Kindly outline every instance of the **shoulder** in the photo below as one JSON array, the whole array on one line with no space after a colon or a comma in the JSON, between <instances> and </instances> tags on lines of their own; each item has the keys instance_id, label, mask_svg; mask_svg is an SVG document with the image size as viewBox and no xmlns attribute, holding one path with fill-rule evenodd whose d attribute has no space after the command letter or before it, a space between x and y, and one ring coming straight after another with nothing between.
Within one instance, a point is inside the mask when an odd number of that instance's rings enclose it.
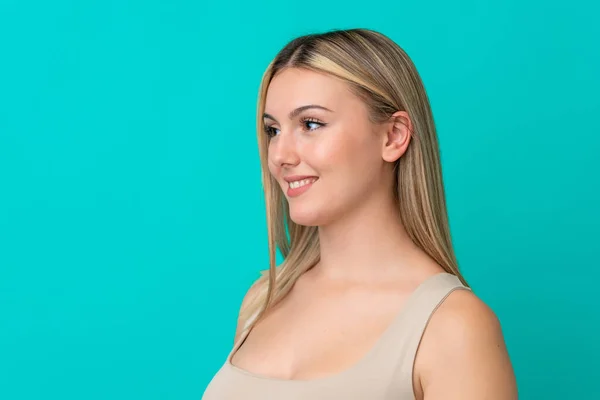
<instances>
[{"instance_id":1,"label":"shoulder","mask_svg":"<svg viewBox=\"0 0 600 400\"><path fill-rule=\"evenodd\" d=\"M265 287L267 281L263 275L252 283L243 298L238 315L235 336L234 341L236 343L244 329L246 324L249 317L248 312L249 307L256 299L260 293L261 289Z\"/></svg>"},{"instance_id":2,"label":"shoulder","mask_svg":"<svg viewBox=\"0 0 600 400\"><path fill-rule=\"evenodd\" d=\"M437 343L452 344L459 340L480 343L481 335L485 333L487 338L490 334L498 339L502 335L500 322L493 310L470 290L465 290L457 289L452 292L440 305L431 318L426 333L435 338Z\"/></svg>"},{"instance_id":3,"label":"shoulder","mask_svg":"<svg viewBox=\"0 0 600 400\"><path fill-rule=\"evenodd\" d=\"M428 399L503 399L517 399L517 392L515 378L504 340L500 321L491 308L469 290L454 290L443 302L433 314L423 335L415 363L415 369L420 388Z\"/></svg>"}]
</instances>

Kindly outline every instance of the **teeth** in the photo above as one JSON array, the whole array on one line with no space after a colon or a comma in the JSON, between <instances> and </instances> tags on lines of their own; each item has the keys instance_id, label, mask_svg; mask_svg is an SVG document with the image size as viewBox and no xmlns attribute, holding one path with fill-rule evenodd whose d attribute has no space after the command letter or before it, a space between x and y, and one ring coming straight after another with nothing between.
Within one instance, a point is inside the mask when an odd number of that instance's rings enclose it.
<instances>
[{"instance_id":1,"label":"teeth","mask_svg":"<svg viewBox=\"0 0 600 400\"><path fill-rule=\"evenodd\" d=\"M316 181L316 178L309 178L298 181L294 181L289 183L290 188L298 188L310 183Z\"/></svg>"}]
</instances>

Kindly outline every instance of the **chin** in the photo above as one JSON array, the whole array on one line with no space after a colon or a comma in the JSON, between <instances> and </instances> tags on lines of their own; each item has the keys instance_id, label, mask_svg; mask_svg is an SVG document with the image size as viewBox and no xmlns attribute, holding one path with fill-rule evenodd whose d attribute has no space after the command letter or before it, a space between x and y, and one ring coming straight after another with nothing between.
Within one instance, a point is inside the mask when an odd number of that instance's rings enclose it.
<instances>
[{"instance_id":1,"label":"chin","mask_svg":"<svg viewBox=\"0 0 600 400\"><path fill-rule=\"evenodd\" d=\"M298 225L307 226L324 226L328 225L339 218L339 213L329 205L325 207L321 205L320 207L303 205L299 204L289 205L289 214L292 221Z\"/></svg>"},{"instance_id":2,"label":"chin","mask_svg":"<svg viewBox=\"0 0 600 400\"><path fill-rule=\"evenodd\" d=\"M305 207L298 207L290 206L290 217L293 222L299 225L308 226L316 226L323 225L324 218L313 208Z\"/></svg>"}]
</instances>

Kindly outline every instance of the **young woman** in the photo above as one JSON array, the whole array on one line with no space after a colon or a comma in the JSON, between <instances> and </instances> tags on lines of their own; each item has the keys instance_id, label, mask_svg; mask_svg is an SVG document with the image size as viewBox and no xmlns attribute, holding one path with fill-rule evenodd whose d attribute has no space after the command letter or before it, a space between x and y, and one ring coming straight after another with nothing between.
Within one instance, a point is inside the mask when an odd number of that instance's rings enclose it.
<instances>
[{"instance_id":1,"label":"young woman","mask_svg":"<svg viewBox=\"0 0 600 400\"><path fill-rule=\"evenodd\" d=\"M252 285L242 304L233 349L203 395L203 400L324 399L397 400L404 399L450 400L517 399L517 388L498 318L470 289L458 269L451 242L435 126L425 89L413 63L400 47L383 34L362 28L303 36L292 41L280 51L264 73L258 106L258 137L267 209L270 269ZM276 246L286 259L275 267Z\"/></svg>"}]
</instances>

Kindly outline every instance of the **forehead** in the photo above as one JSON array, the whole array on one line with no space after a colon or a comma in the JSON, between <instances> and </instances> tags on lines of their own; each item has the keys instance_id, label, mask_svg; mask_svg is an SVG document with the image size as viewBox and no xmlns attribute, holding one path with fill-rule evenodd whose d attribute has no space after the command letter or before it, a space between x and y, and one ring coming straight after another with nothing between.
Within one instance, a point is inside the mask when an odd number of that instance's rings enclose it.
<instances>
[{"instance_id":1,"label":"forehead","mask_svg":"<svg viewBox=\"0 0 600 400\"><path fill-rule=\"evenodd\" d=\"M274 112L286 112L291 109L308 104L318 104L330 108L335 109L337 105L341 105L349 100L351 93L347 84L338 78L326 74L304 69L294 68L288 68L279 73L272 79L267 92L265 103L265 109Z\"/></svg>"}]
</instances>

